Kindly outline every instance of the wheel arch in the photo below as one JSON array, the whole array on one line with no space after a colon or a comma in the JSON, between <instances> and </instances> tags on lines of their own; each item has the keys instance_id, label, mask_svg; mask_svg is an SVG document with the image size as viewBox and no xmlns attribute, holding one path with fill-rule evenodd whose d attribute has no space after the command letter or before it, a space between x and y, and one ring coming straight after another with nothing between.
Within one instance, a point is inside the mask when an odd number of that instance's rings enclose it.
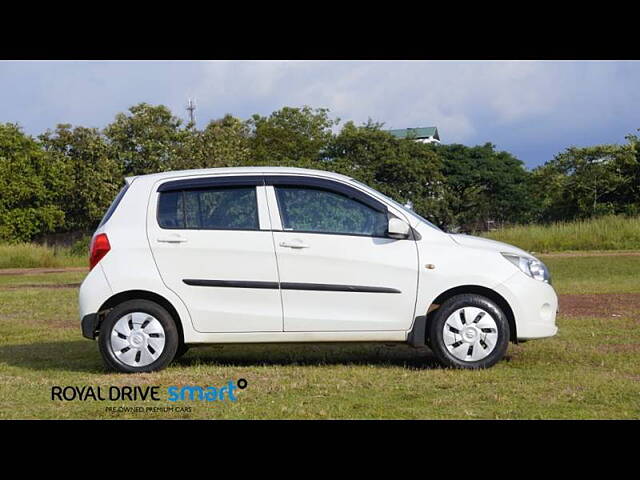
<instances>
[{"instance_id":1,"label":"wheel arch","mask_svg":"<svg viewBox=\"0 0 640 480\"><path fill-rule=\"evenodd\" d=\"M430 308L435 305L440 305L454 296L461 294L475 294L485 296L496 303L506 315L509 323L510 331L510 340L517 343L517 333L514 313L510 305L504 297L494 290L486 287L475 285L464 285L449 289L439 295L432 303L429 308L431 311L427 317L433 314L434 309Z\"/></svg>"},{"instance_id":2,"label":"wheel arch","mask_svg":"<svg viewBox=\"0 0 640 480\"><path fill-rule=\"evenodd\" d=\"M98 333L104 316L109 310L126 301L131 300L148 300L158 304L167 310L174 320L179 334L179 341L184 344L184 333L181 318L176 309L171 302L164 297L156 293L145 290L128 290L113 295L102 304L98 312L99 319L97 327Z\"/></svg>"},{"instance_id":3,"label":"wheel arch","mask_svg":"<svg viewBox=\"0 0 640 480\"><path fill-rule=\"evenodd\" d=\"M426 314L416 317L411 331L408 336L408 343L414 346L422 346L425 344L427 332L429 331L429 324L434 314L442 303L455 296L461 294L475 294L483 296L495 302L505 314L509 323L510 335L510 341L517 343L517 329L513 310L505 298L497 292L487 287L476 285L463 285L451 288L439 294L429 305Z\"/></svg>"}]
</instances>

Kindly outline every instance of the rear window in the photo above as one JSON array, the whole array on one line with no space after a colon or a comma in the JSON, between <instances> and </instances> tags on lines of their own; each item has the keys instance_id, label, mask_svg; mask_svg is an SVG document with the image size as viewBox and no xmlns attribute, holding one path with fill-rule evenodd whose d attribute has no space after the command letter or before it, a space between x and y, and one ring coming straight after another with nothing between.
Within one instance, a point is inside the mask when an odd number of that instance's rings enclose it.
<instances>
[{"instance_id":1,"label":"rear window","mask_svg":"<svg viewBox=\"0 0 640 480\"><path fill-rule=\"evenodd\" d=\"M125 184L119 192L108 209L101 221L98 227L99 228L105 224L110 218L113 214L124 196L129 187L129 184Z\"/></svg>"},{"instance_id":2,"label":"rear window","mask_svg":"<svg viewBox=\"0 0 640 480\"><path fill-rule=\"evenodd\" d=\"M193 190L171 191L160 193L157 215L159 227L169 229L226 230L258 230L259 226L256 191L254 186L242 186L240 187L216 187Z\"/></svg>"}]
</instances>

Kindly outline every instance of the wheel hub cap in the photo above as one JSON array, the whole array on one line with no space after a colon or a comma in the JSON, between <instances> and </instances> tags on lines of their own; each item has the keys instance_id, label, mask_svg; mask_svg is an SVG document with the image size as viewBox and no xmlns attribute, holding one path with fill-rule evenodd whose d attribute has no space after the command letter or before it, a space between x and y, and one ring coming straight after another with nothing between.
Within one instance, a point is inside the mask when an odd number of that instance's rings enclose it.
<instances>
[{"instance_id":1,"label":"wheel hub cap","mask_svg":"<svg viewBox=\"0 0 640 480\"><path fill-rule=\"evenodd\" d=\"M481 360L488 356L495 348L498 338L498 329L494 318L486 311L477 307L463 307L453 312L447 319L443 328L443 337L445 345L450 354L460 360L472 362Z\"/></svg>"},{"instance_id":2,"label":"wheel hub cap","mask_svg":"<svg viewBox=\"0 0 640 480\"><path fill-rule=\"evenodd\" d=\"M138 333L130 335L129 340L131 344L131 346L135 348L139 348L143 345L145 341L145 336L144 338L143 334L136 334Z\"/></svg>"},{"instance_id":3,"label":"wheel hub cap","mask_svg":"<svg viewBox=\"0 0 640 480\"><path fill-rule=\"evenodd\" d=\"M462 335L465 342L470 343L475 343L478 334L476 329L473 327L468 327L463 330L463 334Z\"/></svg>"},{"instance_id":4,"label":"wheel hub cap","mask_svg":"<svg viewBox=\"0 0 640 480\"><path fill-rule=\"evenodd\" d=\"M129 366L140 367L148 365L155 361L162 354L165 344L165 332L160 322L153 316L143 312L133 312L121 317L115 324L111 333L111 346L115 356L123 363Z\"/></svg>"}]
</instances>

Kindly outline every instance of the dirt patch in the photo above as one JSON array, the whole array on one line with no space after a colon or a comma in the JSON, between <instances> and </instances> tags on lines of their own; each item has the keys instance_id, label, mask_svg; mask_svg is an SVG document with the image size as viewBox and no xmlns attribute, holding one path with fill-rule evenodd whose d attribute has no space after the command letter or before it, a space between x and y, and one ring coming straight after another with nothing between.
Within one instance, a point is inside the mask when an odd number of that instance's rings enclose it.
<instances>
[{"instance_id":1,"label":"dirt patch","mask_svg":"<svg viewBox=\"0 0 640 480\"><path fill-rule=\"evenodd\" d=\"M65 267L63 268L22 268L0 269L0 275L18 275L41 274L55 273L76 272L83 272L88 271L88 267Z\"/></svg>"},{"instance_id":2,"label":"dirt patch","mask_svg":"<svg viewBox=\"0 0 640 480\"><path fill-rule=\"evenodd\" d=\"M559 295L560 314L566 316L597 317L606 317L610 318L623 317L640 318L640 294L636 293L631 293L627 294L567 294Z\"/></svg>"},{"instance_id":3,"label":"dirt patch","mask_svg":"<svg viewBox=\"0 0 640 480\"><path fill-rule=\"evenodd\" d=\"M24 284L18 285L4 286L0 287L0 290L18 290L27 288L50 289L59 289L76 288L80 286L80 283L64 283L62 284Z\"/></svg>"}]
</instances>

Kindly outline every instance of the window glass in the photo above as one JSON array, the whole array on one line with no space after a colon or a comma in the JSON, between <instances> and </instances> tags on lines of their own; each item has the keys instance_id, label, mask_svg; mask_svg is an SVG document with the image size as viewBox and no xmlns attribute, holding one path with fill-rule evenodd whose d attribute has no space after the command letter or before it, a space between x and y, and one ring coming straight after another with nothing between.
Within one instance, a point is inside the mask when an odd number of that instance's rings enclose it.
<instances>
[{"instance_id":1,"label":"window glass","mask_svg":"<svg viewBox=\"0 0 640 480\"><path fill-rule=\"evenodd\" d=\"M445 232L444 231L414 211L415 210L410 209L389 197L376 190L373 189L365 184L354 179L350 180L358 184L363 187L367 190L371 190L375 192L381 196L401 210L417 218L432 228L441 232Z\"/></svg>"},{"instance_id":2,"label":"window glass","mask_svg":"<svg viewBox=\"0 0 640 480\"><path fill-rule=\"evenodd\" d=\"M358 201L334 192L306 187L278 186L275 188L282 217L284 230L378 236L385 236L388 225L387 214L377 211Z\"/></svg>"},{"instance_id":3,"label":"window glass","mask_svg":"<svg viewBox=\"0 0 640 480\"><path fill-rule=\"evenodd\" d=\"M158 210L158 221L160 226L164 228L189 229L218 229L233 230L238 229L259 230L259 225L255 187L232 187L166 192L160 194Z\"/></svg>"}]
</instances>

